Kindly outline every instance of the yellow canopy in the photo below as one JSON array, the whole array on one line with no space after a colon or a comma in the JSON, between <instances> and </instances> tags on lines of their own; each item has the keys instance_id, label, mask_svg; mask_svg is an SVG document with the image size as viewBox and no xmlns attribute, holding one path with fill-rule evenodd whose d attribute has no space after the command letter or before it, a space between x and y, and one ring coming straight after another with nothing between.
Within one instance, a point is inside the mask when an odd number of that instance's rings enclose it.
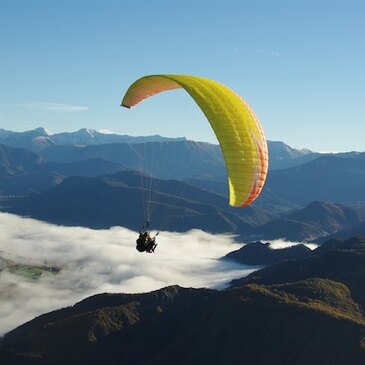
<instances>
[{"instance_id":1,"label":"yellow canopy","mask_svg":"<svg viewBox=\"0 0 365 365\"><path fill-rule=\"evenodd\" d=\"M185 89L199 106L212 126L220 145L225 160L228 178L229 190L229 205L236 207L243 207L248 205L256 199L262 190L267 175L268 165L268 154L267 143L260 122L248 104L237 94L227 87L215 81L200 77L187 75L151 75L140 78L129 87L122 101L122 106L129 108L137 104L147 98L160 92L180 88Z\"/></svg>"}]
</instances>

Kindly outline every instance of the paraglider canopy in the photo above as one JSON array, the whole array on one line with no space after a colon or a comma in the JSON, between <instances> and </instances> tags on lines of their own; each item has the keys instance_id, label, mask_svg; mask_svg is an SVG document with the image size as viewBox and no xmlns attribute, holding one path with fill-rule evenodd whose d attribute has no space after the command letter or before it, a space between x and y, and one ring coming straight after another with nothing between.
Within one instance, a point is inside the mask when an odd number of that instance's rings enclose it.
<instances>
[{"instance_id":1,"label":"paraglider canopy","mask_svg":"<svg viewBox=\"0 0 365 365\"><path fill-rule=\"evenodd\" d=\"M244 207L252 203L260 194L264 185L268 168L268 148L261 124L250 106L237 94L227 87L215 81L200 77L188 75L151 75L140 78L129 87L121 103L123 107L130 108L147 98L160 92L180 88L185 89L199 106L205 115L214 131L220 145L225 160L227 172L229 189L229 202L232 207Z\"/></svg>"}]
</instances>

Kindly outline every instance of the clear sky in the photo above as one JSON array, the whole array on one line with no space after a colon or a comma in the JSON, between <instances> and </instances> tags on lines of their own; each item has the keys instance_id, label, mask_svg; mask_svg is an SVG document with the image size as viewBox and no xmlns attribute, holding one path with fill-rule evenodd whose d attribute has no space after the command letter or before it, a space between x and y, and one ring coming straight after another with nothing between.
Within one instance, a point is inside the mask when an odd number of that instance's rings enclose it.
<instances>
[{"instance_id":1,"label":"clear sky","mask_svg":"<svg viewBox=\"0 0 365 365\"><path fill-rule=\"evenodd\" d=\"M365 0L0 0L0 128L22 131L42 126L53 132L72 131L82 128L106 129L121 134L139 135L160 134L166 136L186 136L192 139L217 143L201 112L182 90L159 94L130 110L119 107L120 102L128 86L137 78L148 74L161 73L194 74L214 79L232 88L247 100L261 120L268 139L283 141L296 148L309 148L316 151L365 151Z\"/></svg>"}]
</instances>

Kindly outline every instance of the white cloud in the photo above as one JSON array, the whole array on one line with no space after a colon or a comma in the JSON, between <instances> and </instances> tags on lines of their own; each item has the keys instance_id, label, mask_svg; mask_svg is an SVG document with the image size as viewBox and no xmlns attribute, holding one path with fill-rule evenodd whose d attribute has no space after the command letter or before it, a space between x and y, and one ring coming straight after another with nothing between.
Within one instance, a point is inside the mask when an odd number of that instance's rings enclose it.
<instances>
[{"instance_id":1,"label":"white cloud","mask_svg":"<svg viewBox=\"0 0 365 365\"><path fill-rule=\"evenodd\" d=\"M255 268L217 260L221 256L242 246L234 242L233 237L226 235L212 235L198 230L182 233L161 232L158 238L158 246L155 254L139 253L135 248L136 233L125 228L117 227L107 230L94 230L86 228L57 226L5 213L0 213L0 257L22 263L37 265L45 264L62 266L61 273L45 275L38 280L32 280L12 273L7 270L0 271L0 330L2 334L43 313L69 305L95 293L106 292L119 292L130 293L150 291L169 285L176 284L187 287L200 287L223 288L230 280L248 275Z\"/></svg>"},{"instance_id":2,"label":"white cloud","mask_svg":"<svg viewBox=\"0 0 365 365\"><path fill-rule=\"evenodd\" d=\"M270 244L270 248L275 249L281 249L294 246L301 244L305 245L306 246L310 249L313 250L317 248L319 246L318 245L314 243L302 242L295 242L287 241L284 239L278 239L276 240L268 241Z\"/></svg>"},{"instance_id":3,"label":"white cloud","mask_svg":"<svg viewBox=\"0 0 365 365\"><path fill-rule=\"evenodd\" d=\"M19 105L22 107L28 108L39 109L46 111L62 112L67 113L82 112L87 111L90 109L88 107L61 103L41 102L37 103L30 103Z\"/></svg>"}]
</instances>

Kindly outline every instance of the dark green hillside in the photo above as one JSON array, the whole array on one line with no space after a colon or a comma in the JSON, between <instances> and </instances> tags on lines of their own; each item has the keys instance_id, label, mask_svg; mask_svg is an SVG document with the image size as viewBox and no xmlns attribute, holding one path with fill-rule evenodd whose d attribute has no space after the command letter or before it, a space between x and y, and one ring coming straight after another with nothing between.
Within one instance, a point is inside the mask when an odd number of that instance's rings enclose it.
<instances>
[{"instance_id":1,"label":"dark green hillside","mask_svg":"<svg viewBox=\"0 0 365 365\"><path fill-rule=\"evenodd\" d=\"M243 285L247 283L272 284L287 282L294 282L314 277L319 278L329 279L341 282L348 286L354 299L365 308L365 293L364 289L365 281L365 237L354 237L345 241L331 241L328 243L332 246L329 250L325 250L325 243L317 255L292 261L289 261L276 264L256 272L241 280L234 281L235 286Z\"/></svg>"},{"instance_id":2,"label":"dark green hillside","mask_svg":"<svg viewBox=\"0 0 365 365\"><path fill-rule=\"evenodd\" d=\"M8 358L12 351L14 364L23 364L25 354L39 360L38 364L141 364L235 364L239 363L256 364L343 364L346 360L355 365L365 361L365 352L360 345L365 329L363 315L344 285L328 280L315 279L291 284L266 286L254 284L221 292L170 287L144 295L129 295L107 294L93 297L70 308L45 315L10 333L5 337L0 355L0 360Z\"/></svg>"},{"instance_id":3,"label":"dark green hillside","mask_svg":"<svg viewBox=\"0 0 365 365\"><path fill-rule=\"evenodd\" d=\"M365 359L365 353L361 346L361 340L364 333L364 320L360 311L349 295L347 288L338 283L320 280L314 280L287 286L248 285L224 293L206 309L197 323L176 343L148 364L202 364L304 364L342 364L347 361L360 365ZM331 304L341 302L342 306ZM350 304L349 309L344 308L346 304ZM317 300L319 290L321 299Z\"/></svg>"},{"instance_id":4,"label":"dark green hillside","mask_svg":"<svg viewBox=\"0 0 365 365\"><path fill-rule=\"evenodd\" d=\"M161 347L172 341L181 335L182 329L195 318L209 301L216 296L218 292L201 289L185 289L177 287L170 287L146 294L136 295L114 294L103 294L92 297L79 303L72 307L50 313L24 325L6 336L4 340L5 346L16 342L17 351L32 353L45 360L47 364L61 364L68 363L79 364L126 363L141 364L149 358L161 351ZM0 352L0 362L2 356L7 356L6 352Z\"/></svg>"}]
</instances>

